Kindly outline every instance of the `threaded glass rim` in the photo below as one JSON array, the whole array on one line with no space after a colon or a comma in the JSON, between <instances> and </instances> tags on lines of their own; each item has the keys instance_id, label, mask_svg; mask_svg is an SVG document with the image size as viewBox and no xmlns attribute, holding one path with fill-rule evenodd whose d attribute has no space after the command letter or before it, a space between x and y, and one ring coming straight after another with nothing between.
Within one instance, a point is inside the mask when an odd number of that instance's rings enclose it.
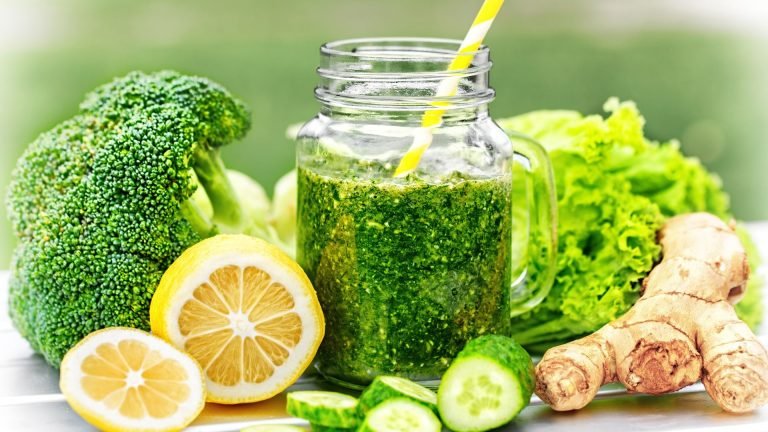
<instances>
[{"instance_id":1,"label":"threaded glass rim","mask_svg":"<svg viewBox=\"0 0 768 432\"><path fill-rule=\"evenodd\" d=\"M321 65L316 70L322 81L315 90L315 96L322 103L335 106L354 107L360 109L422 111L437 109L453 110L486 104L494 98L494 92L488 85L488 75L492 65L489 48L483 45L476 51L463 54L473 58L469 67L459 70L448 71L448 67L456 56L462 42L454 39L407 37L376 37L340 40L327 43L321 46ZM456 96L436 97L436 91L441 82L450 78L461 84ZM388 88L394 89L390 94L372 92ZM370 88L371 93L365 93Z\"/></svg>"}]
</instances>

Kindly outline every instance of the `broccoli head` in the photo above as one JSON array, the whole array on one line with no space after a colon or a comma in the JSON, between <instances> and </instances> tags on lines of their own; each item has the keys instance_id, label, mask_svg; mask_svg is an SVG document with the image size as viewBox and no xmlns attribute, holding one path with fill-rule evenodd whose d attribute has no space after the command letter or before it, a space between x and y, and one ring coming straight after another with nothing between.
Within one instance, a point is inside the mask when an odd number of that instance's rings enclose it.
<instances>
[{"instance_id":1,"label":"broccoli head","mask_svg":"<svg viewBox=\"0 0 768 432\"><path fill-rule=\"evenodd\" d=\"M151 74L135 72L103 86L86 96L77 115L39 136L21 156L14 171L7 199L8 212L19 243L13 255L9 308L12 321L24 337L56 368L66 351L91 331L110 326L127 326L149 330L149 302L165 269L189 246L217 232L252 231L247 196L234 190L219 155L219 147L244 137L250 126L250 115L246 107L222 87L206 79L165 71ZM213 210L202 211L197 200L189 199L201 185Z\"/></svg>"}]
</instances>

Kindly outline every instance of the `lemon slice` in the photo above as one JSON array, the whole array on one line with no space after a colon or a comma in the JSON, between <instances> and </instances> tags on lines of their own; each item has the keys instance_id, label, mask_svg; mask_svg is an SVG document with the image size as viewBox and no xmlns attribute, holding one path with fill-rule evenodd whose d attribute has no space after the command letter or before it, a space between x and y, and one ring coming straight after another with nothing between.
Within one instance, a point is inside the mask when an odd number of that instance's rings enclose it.
<instances>
[{"instance_id":1,"label":"lemon slice","mask_svg":"<svg viewBox=\"0 0 768 432\"><path fill-rule=\"evenodd\" d=\"M209 401L228 404L259 401L272 397L294 383L312 361L324 333L324 320L316 294L309 280L301 268L278 248L258 239L242 235L218 235L196 244L183 253L169 268L163 276L152 299L150 313L151 331L193 356L203 368Z\"/></svg>"},{"instance_id":2,"label":"lemon slice","mask_svg":"<svg viewBox=\"0 0 768 432\"><path fill-rule=\"evenodd\" d=\"M96 331L86 337L66 354L61 363L60 388L71 407L88 422L103 431L161 431L182 429L196 418L204 406L205 399L204 380L199 365L190 357L164 341L140 330L117 327Z\"/></svg>"}]
</instances>

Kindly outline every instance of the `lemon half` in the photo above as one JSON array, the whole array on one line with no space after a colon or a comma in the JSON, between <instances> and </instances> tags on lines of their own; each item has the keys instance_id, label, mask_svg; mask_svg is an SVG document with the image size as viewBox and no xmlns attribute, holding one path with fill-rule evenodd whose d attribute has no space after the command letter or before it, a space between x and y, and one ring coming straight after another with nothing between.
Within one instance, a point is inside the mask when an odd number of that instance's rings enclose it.
<instances>
[{"instance_id":1,"label":"lemon half","mask_svg":"<svg viewBox=\"0 0 768 432\"><path fill-rule=\"evenodd\" d=\"M143 331L127 328L116 327L96 331L87 336L67 353L62 361L60 375L60 388L70 406L89 423L104 431L163 431L180 430L194 420L203 409L205 400L204 380L198 364L191 358L166 342Z\"/></svg>"},{"instance_id":2,"label":"lemon half","mask_svg":"<svg viewBox=\"0 0 768 432\"><path fill-rule=\"evenodd\" d=\"M152 299L150 310L151 329L154 333L188 353L200 363L206 380L208 400L219 403L239 403L260 401L272 397L294 383L311 363L324 334L324 319L315 291L302 269L278 248L264 241L244 235L219 235L202 241L185 251L166 271Z\"/></svg>"}]
</instances>

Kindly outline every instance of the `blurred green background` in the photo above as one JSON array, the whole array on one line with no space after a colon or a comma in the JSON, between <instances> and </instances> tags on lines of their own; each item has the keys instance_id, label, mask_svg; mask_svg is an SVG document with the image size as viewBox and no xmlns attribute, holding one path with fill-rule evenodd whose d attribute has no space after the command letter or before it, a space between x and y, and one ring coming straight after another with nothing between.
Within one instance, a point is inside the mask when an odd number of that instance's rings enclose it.
<instances>
[{"instance_id":1,"label":"blurred green background","mask_svg":"<svg viewBox=\"0 0 768 432\"><path fill-rule=\"evenodd\" d=\"M293 165L294 149L284 133L287 125L309 119L318 108L312 96L319 45L326 40L367 36L431 36L461 38L481 0L293 0L289 1L255 0L196 1L192 0L0 0L0 195L4 196L12 167L26 145L40 133L75 113L83 94L98 85L134 69L149 71L167 68L207 76L223 84L251 105L254 117L253 129L245 141L224 150L228 165L252 175L268 188ZM722 176L738 218L749 220L768 219L768 25L768 3L760 0L703 1L683 0L582 0L520 1L508 0L488 39L495 64L491 80L498 94L491 111L498 118L541 108L564 108L597 113L609 95L636 101L647 119L647 134L656 139L681 138L685 152L700 157L707 166ZM0 269L7 266L13 243L4 208L0 210Z\"/></svg>"}]
</instances>

